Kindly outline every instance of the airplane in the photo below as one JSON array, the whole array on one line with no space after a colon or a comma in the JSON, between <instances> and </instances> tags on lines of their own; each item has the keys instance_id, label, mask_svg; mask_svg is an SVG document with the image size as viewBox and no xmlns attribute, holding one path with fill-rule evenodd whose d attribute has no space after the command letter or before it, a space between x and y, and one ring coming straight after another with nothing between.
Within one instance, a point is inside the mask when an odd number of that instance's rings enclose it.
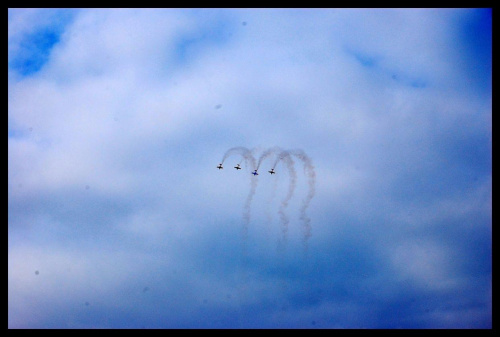
<instances>
[{"instance_id":1,"label":"airplane","mask_svg":"<svg viewBox=\"0 0 500 337\"><path fill-rule=\"evenodd\" d=\"M258 175L257 170L253 170L255 171L251 173L255 176Z\"/></svg>"},{"instance_id":2,"label":"airplane","mask_svg":"<svg viewBox=\"0 0 500 337\"><path fill-rule=\"evenodd\" d=\"M222 163L220 163L217 167L219 170L222 169L223 169Z\"/></svg>"},{"instance_id":3,"label":"airplane","mask_svg":"<svg viewBox=\"0 0 500 337\"><path fill-rule=\"evenodd\" d=\"M274 168L273 168L269 171L267 171L271 174L275 174Z\"/></svg>"},{"instance_id":4,"label":"airplane","mask_svg":"<svg viewBox=\"0 0 500 337\"><path fill-rule=\"evenodd\" d=\"M238 170L240 170L241 169L240 164L237 164L234 168Z\"/></svg>"}]
</instances>

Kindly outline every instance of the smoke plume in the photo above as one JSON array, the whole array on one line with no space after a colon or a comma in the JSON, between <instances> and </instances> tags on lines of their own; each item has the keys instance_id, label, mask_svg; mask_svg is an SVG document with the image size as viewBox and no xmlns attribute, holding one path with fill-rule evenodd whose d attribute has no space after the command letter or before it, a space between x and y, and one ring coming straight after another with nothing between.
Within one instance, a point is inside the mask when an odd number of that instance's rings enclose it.
<instances>
[{"instance_id":1,"label":"smoke plume","mask_svg":"<svg viewBox=\"0 0 500 337\"><path fill-rule=\"evenodd\" d=\"M273 166L273 170L275 168L279 161L283 161L285 163L288 170L289 180L289 184L288 191L285 197L282 201L278 212L280 216L281 222L282 231L283 239L283 243L286 245L289 221L289 218L285 211L291 198L292 198L295 189L296 183L296 173L294 167L294 162L290 155L287 151L281 151L278 155Z\"/></svg>"},{"instance_id":2,"label":"smoke plume","mask_svg":"<svg viewBox=\"0 0 500 337\"><path fill-rule=\"evenodd\" d=\"M306 155L304 151L300 149L295 149L288 152L300 159L303 163L305 172L308 178L308 187L309 187L307 196L303 200L302 205L300 209L300 219L302 220L303 224L304 246L307 252L307 243L308 239L312 236L311 219L307 216L306 211L308 207L310 202L315 194L315 184L316 176L315 172L314 167L310 158Z\"/></svg>"},{"instance_id":3,"label":"smoke plume","mask_svg":"<svg viewBox=\"0 0 500 337\"><path fill-rule=\"evenodd\" d=\"M256 190L258 179L257 181L257 176L250 175L250 189L245 202L243 210L243 233L244 241L245 243L248 233L248 226L250 222L251 211L251 204ZM256 161L252 153L249 149L239 146L241 147L235 147L227 150L222 159L221 163L223 164L225 160L229 157L233 155L240 155L245 161L246 166L251 168L251 170L256 170Z\"/></svg>"}]
</instances>

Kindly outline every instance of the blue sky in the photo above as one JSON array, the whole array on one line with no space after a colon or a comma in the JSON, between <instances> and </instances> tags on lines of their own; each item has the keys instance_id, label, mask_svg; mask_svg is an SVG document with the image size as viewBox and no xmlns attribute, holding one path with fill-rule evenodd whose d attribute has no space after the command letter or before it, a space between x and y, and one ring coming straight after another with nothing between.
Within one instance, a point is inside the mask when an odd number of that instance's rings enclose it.
<instances>
[{"instance_id":1,"label":"blue sky","mask_svg":"<svg viewBox=\"0 0 500 337\"><path fill-rule=\"evenodd\" d=\"M492 328L491 190L491 9L9 9L8 22L8 244L8 324L10 328ZM310 189L310 173L294 155L295 180L285 159L277 164L275 175L266 174L275 157L265 158L254 181L249 162L242 161L242 171L231 168L241 160L240 152L226 158L223 171L215 169L228 149L244 146L256 157L276 146L286 150L301 149L311 160L315 173L314 194L306 210L312 233L306 241L301 209ZM286 238L282 237L285 217L288 221ZM288 199L291 181L295 181L293 193Z\"/></svg>"}]
</instances>

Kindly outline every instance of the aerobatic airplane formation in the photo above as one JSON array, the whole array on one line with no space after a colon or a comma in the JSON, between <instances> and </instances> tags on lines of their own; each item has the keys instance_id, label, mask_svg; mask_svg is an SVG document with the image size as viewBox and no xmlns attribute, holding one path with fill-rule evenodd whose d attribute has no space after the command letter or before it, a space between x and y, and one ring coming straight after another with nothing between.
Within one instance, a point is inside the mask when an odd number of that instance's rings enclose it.
<instances>
[{"instance_id":1,"label":"aerobatic airplane formation","mask_svg":"<svg viewBox=\"0 0 500 337\"><path fill-rule=\"evenodd\" d=\"M240 164L236 164L236 166L234 168L237 170L241 170L241 168ZM254 170L252 173L254 176L259 175L257 171L258 170ZM271 174L275 174L274 168L273 168L269 171L267 171ZM215 168L222 169L223 169L222 163L221 163Z\"/></svg>"},{"instance_id":2,"label":"aerobatic airplane formation","mask_svg":"<svg viewBox=\"0 0 500 337\"><path fill-rule=\"evenodd\" d=\"M235 147L226 151L220 164L215 168L223 169L223 164L227 158L233 155L240 155L241 161L233 167L237 170L241 170L241 162L245 161L245 166L251 170L250 190L245 203L243 215L244 225L244 230L246 233L250 218L250 206L257 187L257 181L258 171L263 160L269 157L274 158L271 169L268 171L271 175L276 174L275 168L279 162L283 162L288 172L289 181L288 192L282 201L278 212L280 217L284 242L285 241L288 229L289 219L286 210L289 202L293 195L295 188L297 176L294 166L295 164L292 157L299 159L304 165L304 171L307 177L309 189L307 196L303 199L300 211L300 219L302 223L304 239L304 247L307 247L307 241L311 234L310 218L306 215L306 211L312 198L314 197L315 191L315 174L314 167L310 158L309 158L302 149L284 150L278 147L271 148L263 152L260 156L257 162L252 151L244 147Z\"/></svg>"}]
</instances>

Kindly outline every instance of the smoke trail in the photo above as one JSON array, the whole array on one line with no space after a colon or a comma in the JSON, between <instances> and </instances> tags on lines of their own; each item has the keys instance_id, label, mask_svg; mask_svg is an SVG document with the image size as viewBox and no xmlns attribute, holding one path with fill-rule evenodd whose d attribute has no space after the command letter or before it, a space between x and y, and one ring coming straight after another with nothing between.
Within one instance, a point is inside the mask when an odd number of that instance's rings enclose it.
<instances>
[{"instance_id":1,"label":"smoke trail","mask_svg":"<svg viewBox=\"0 0 500 337\"><path fill-rule=\"evenodd\" d=\"M248 227L250 220L250 215L251 203L256 190L257 184L256 176L250 175L250 189L245 203L243 209L243 224L242 229L241 254L241 283L238 288L238 297L240 304L240 311L244 302L248 295L248 285L249 275L247 271L248 265L248 254L247 250L248 234ZM224 153L221 163L223 164L227 158L233 155L240 155L241 158L238 164L241 164L245 159L245 164L248 169L249 166L251 170L255 170L256 164L255 158L249 149L240 146L231 148ZM242 323L241 319L244 315L240 312L239 319L241 325Z\"/></svg>"},{"instance_id":2,"label":"smoke trail","mask_svg":"<svg viewBox=\"0 0 500 337\"><path fill-rule=\"evenodd\" d=\"M289 219L285 211L289 201L292 197L295 186L296 176L295 171L293 165L294 165L293 161L288 153L279 147L275 146L264 151L259 158L257 165L257 171L260 167L260 166L264 159L268 158L270 156L274 155L275 159L271 169L275 168L279 161L284 160L289 172L289 177L290 181L288 193L281 203L278 213L280 217L282 236L282 245L283 250L286 247ZM274 184L274 188L276 188L278 184ZM273 190L273 195L275 192Z\"/></svg>"},{"instance_id":3,"label":"smoke trail","mask_svg":"<svg viewBox=\"0 0 500 337\"><path fill-rule=\"evenodd\" d=\"M256 170L258 170L263 161L263 160L272 155L275 155L283 150L282 149L278 147L274 147L268 149L261 154L258 160ZM277 180L275 179L274 178L274 182L270 201L266 204L270 207L270 205L276 193L277 184ZM269 225L272 221L272 218L269 211L268 213L267 211L267 221Z\"/></svg>"},{"instance_id":4,"label":"smoke trail","mask_svg":"<svg viewBox=\"0 0 500 337\"><path fill-rule=\"evenodd\" d=\"M230 156L236 154L238 154L242 156L242 160L244 159L246 163L246 165L250 165L252 170L255 170L256 163L255 159L252 154L252 153L249 149L239 146L241 147L234 147L228 150L227 150L222 159L221 163L223 164L226 159ZM240 163L241 165L241 160Z\"/></svg>"},{"instance_id":5,"label":"smoke trail","mask_svg":"<svg viewBox=\"0 0 500 337\"><path fill-rule=\"evenodd\" d=\"M308 177L308 182L309 190L307 195L303 201L302 205L300 209L300 218L303 222L304 240L304 249L307 254L307 240L312 236L311 219L307 216L306 211L312 198L314 197L315 193L315 183L316 175L314 169L311 159L307 156L303 150L299 149L289 150L288 152L293 155L300 159L304 164L304 168L305 172Z\"/></svg>"},{"instance_id":6,"label":"smoke trail","mask_svg":"<svg viewBox=\"0 0 500 337\"><path fill-rule=\"evenodd\" d=\"M251 205L256 189L258 180L256 176L250 175L250 188L243 210L243 242L246 242L248 233L248 225L250 221L250 215ZM256 170L256 161L252 153L249 149L239 146L241 147L235 147L227 150L222 159L221 163L223 163L229 156L237 154L241 155L244 160L247 167L250 166L251 170ZM246 244L244 244L244 251L246 248Z\"/></svg>"},{"instance_id":7,"label":"smoke trail","mask_svg":"<svg viewBox=\"0 0 500 337\"><path fill-rule=\"evenodd\" d=\"M277 153L281 153L282 151L282 149L278 147L273 147L263 152L259 158L256 168L258 170L263 160L272 155L274 155Z\"/></svg>"},{"instance_id":8,"label":"smoke trail","mask_svg":"<svg viewBox=\"0 0 500 337\"><path fill-rule=\"evenodd\" d=\"M278 174L275 178L274 176L273 182L271 188L271 194L267 203L266 204L266 213L267 221L266 228L268 229L268 233L270 233L270 229L268 228L272 225L273 217L271 211L271 207L275 199L278 185L279 176Z\"/></svg>"},{"instance_id":9,"label":"smoke trail","mask_svg":"<svg viewBox=\"0 0 500 337\"><path fill-rule=\"evenodd\" d=\"M248 232L248 225L250 222L251 212L250 214L251 207L251 203L256 190L258 179L257 181L257 176L251 175L250 174L251 183L251 187L244 206L243 220L244 220L243 234L246 239Z\"/></svg>"},{"instance_id":10,"label":"smoke trail","mask_svg":"<svg viewBox=\"0 0 500 337\"><path fill-rule=\"evenodd\" d=\"M285 211L291 198L292 198L295 189L296 183L296 173L294 167L294 162L290 155L287 151L282 150L278 155L274 163L273 167L274 169L280 160L284 161L288 170L289 178L289 188L286 196L282 201L278 212L280 216L282 228L283 239L283 243L286 247L289 219Z\"/></svg>"},{"instance_id":11,"label":"smoke trail","mask_svg":"<svg viewBox=\"0 0 500 337\"><path fill-rule=\"evenodd\" d=\"M242 156L240 163L245 160L246 166L254 170L258 170L263 161L270 156L275 155L275 160L272 167L274 169L280 161L284 162L288 170L289 178L289 188L287 194L281 203L279 210L283 236L283 242L286 243L288 230L289 219L285 211L291 198L292 198L296 185L296 174L294 166L294 162L291 156L293 155L303 162L304 166L304 171L308 178L308 182L309 190L307 195L303 200L300 210L300 219L303 224L303 239L305 251L307 254L307 243L312 234L311 220L307 215L306 211L311 201L315 194L315 184L316 176L311 159L300 149L295 149L286 151L278 147L270 148L263 152L259 158L257 163L251 151L244 147L235 147L226 151L222 159L222 164L230 155L238 154ZM250 175L250 190L244 206L243 217L244 223L243 230L244 240L245 242L248 231L248 225L250 221L250 212L252 200L256 190L257 184L257 176Z\"/></svg>"}]
</instances>

